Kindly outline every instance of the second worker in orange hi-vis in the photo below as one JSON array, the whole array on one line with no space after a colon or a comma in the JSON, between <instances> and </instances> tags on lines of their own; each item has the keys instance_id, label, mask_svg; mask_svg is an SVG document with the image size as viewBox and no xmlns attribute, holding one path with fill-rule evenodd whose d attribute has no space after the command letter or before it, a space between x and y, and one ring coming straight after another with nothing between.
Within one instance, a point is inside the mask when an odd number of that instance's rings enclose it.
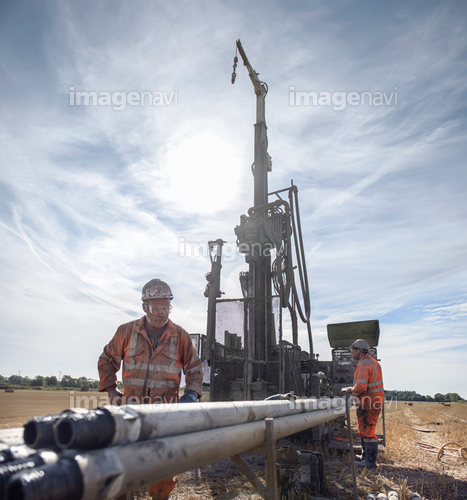
<instances>
[{"instance_id":1,"label":"second worker in orange hi-vis","mask_svg":"<svg viewBox=\"0 0 467 500\"><path fill-rule=\"evenodd\" d=\"M143 311L146 315L139 319L120 326L112 339L104 348L98 362L98 367L100 380L99 391L108 393L109 399L112 405L131 404L186 403L195 402L202 397L202 386L203 376L202 363L196 352L189 334L182 328L172 322L169 318L173 296L169 286L159 279L153 279L144 286L142 292ZM176 478L171 478L148 486L149 497L156 499L167 499L175 486ZM117 388L117 379L116 374L121 367L124 390L123 395ZM184 394L180 399L179 390L182 370L185 375L186 385Z\"/></svg>"},{"instance_id":2,"label":"second worker in orange hi-vis","mask_svg":"<svg viewBox=\"0 0 467 500\"><path fill-rule=\"evenodd\" d=\"M356 464L363 467L376 468L376 463L378 451L378 439L375 432L379 416L384 403L384 394L382 372L379 362L369 354L370 345L363 339L358 339L350 346L352 353L352 357L357 363L354 369L354 386L347 388L347 392L351 393L356 399L357 407L356 413L358 430L361 440L363 453L361 462L356 462Z\"/></svg>"}]
</instances>

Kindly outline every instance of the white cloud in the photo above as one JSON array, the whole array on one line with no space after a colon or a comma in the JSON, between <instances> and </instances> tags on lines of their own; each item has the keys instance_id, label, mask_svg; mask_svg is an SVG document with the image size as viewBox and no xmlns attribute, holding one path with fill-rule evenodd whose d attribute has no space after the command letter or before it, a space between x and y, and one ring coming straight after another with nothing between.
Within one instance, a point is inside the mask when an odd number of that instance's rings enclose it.
<instances>
[{"instance_id":1,"label":"white cloud","mask_svg":"<svg viewBox=\"0 0 467 500\"><path fill-rule=\"evenodd\" d=\"M464 318L467 314L467 301L461 301L463 302L457 301L450 303L446 304L428 305L424 307L424 311L426 315L426 321L431 322L438 323L445 322L451 320L456 320Z\"/></svg>"}]
</instances>

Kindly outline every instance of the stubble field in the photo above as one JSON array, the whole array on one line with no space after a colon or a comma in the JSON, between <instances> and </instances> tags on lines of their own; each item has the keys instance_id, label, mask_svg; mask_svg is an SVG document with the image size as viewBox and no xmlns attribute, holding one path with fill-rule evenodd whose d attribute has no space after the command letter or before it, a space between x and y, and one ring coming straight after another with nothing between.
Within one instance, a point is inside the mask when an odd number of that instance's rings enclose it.
<instances>
[{"instance_id":1,"label":"stubble field","mask_svg":"<svg viewBox=\"0 0 467 500\"><path fill-rule=\"evenodd\" d=\"M408 403L392 401L386 405L386 446L384 452L379 454L377 471L366 470L359 471L357 479L359 498L365 499L368 494L387 493L392 490L398 492L400 500L409 500L412 493L416 492L426 500L456 500L467 499L467 450L460 449L467 447L467 405L454 403L449 406L444 406L438 403ZM0 429L21 427L32 416L58 413L71 407L94 408L108 403L104 394L95 392L35 391L17 391L8 394L2 391L0 395ZM170 498L174 500L245 499L257 500L261 498L238 471L229 458L210 465L181 474L178 478L178 483ZM326 449L318 450L324 453L325 479L319 498L338 500L353 499L351 464L349 453ZM264 480L264 457L257 455L244 455L245 459L260 479ZM283 440L280 444L302 449L310 448L305 442ZM438 459L439 451L445 444L451 442L445 454ZM135 498L141 500L147 498L145 490L135 493ZM305 499L318 499L303 490L299 497ZM377 432L382 433L381 420Z\"/></svg>"},{"instance_id":2,"label":"stubble field","mask_svg":"<svg viewBox=\"0 0 467 500\"><path fill-rule=\"evenodd\" d=\"M38 415L54 414L59 413L66 409L74 407L90 408L109 403L108 400L104 394L96 392L54 391L21 390L17 390L12 393L0 391L0 429L14 428L21 427L31 418Z\"/></svg>"}]
</instances>

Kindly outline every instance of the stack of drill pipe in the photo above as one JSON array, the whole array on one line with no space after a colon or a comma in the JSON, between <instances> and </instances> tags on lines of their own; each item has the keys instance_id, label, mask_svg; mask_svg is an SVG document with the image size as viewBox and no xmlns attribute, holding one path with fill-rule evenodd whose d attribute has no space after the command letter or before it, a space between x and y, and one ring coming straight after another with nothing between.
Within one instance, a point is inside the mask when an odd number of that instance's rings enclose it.
<instances>
[{"instance_id":1,"label":"stack of drill pipe","mask_svg":"<svg viewBox=\"0 0 467 500\"><path fill-rule=\"evenodd\" d=\"M68 412L49 419L46 427L40 417L26 423L24 434L25 442L31 449L44 443L42 434L54 437L54 443L49 443L48 463L36 465L32 459L18 471L14 470L14 460L9 466L14 472L8 477L4 493L0 493L0 500L30 500L44 498L51 500L89 500L111 498L126 492L258 447L265 443L265 418L274 418L274 439L279 439L340 417L345 413L345 399L307 399L292 401L249 401L222 403L202 403L167 405L130 405L119 407L105 407L90 411Z\"/></svg>"},{"instance_id":2,"label":"stack of drill pipe","mask_svg":"<svg viewBox=\"0 0 467 500\"><path fill-rule=\"evenodd\" d=\"M0 431L0 451L2 451L8 447L12 445L23 444L23 428L15 428L13 429L5 429Z\"/></svg>"}]
</instances>

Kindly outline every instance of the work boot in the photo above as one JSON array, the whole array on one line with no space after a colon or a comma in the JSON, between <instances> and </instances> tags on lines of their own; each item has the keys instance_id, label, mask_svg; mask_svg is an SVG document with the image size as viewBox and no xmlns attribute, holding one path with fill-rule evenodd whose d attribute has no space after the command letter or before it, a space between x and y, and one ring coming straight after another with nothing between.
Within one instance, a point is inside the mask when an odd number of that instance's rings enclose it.
<instances>
[{"instance_id":1,"label":"work boot","mask_svg":"<svg viewBox=\"0 0 467 500\"><path fill-rule=\"evenodd\" d=\"M360 462L354 462L360 467L368 467L366 468L376 469L376 464L378 452L378 441L370 441L365 443L365 454L366 456L364 461Z\"/></svg>"},{"instance_id":2,"label":"work boot","mask_svg":"<svg viewBox=\"0 0 467 500\"><path fill-rule=\"evenodd\" d=\"M361 442L362 450L362 454L355 457L357 459L356 462L357 463L365 461L366 459L365 441L362 440Z\"/></svg>"}]
</instances>

